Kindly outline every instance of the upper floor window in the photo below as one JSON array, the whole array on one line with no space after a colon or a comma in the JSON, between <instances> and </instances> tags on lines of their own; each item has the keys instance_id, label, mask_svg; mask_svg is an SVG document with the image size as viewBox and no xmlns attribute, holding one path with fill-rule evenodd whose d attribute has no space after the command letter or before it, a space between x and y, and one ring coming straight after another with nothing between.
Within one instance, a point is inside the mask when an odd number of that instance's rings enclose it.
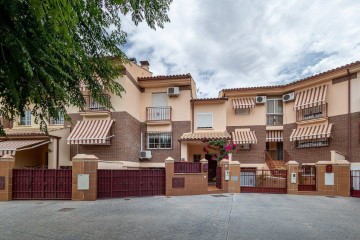
<instances>
[{"instance_id":1,"label":"upper floor window","mask_svg":"<svg viewBox=\"0 0 360 240\"><path fill-rule=\"evenodd\" d=\"M153 93L152 96L152 107L164 107L168 106L168 97L167 93Z\"/></svg>"},{"instance_id":2,"label":"upper floor window","mask_svg":"<svg viewBox=\"0 0 360 240\"><path fill-rule=\"evenodd\" d=\"M235 109L235 114L238 115L249 115L250 113L250 108L237 108L239 109Z\"/></svg>"},{"instance_id":3,"label":"upper floor window","mask_svg":"<svg viewBox=\"0 0 360 240\"><path fill-rule=\"evenodd\" d=\"M149 132L151 133L147 133L147 149L172 149L172 133L170 132Z\"/></svg>"},{"instance_id":4,"label":"upper floor window","mask_svg":"<svg viewBox=\"0 0 360 240\"><path fill-rule=\"evenodd\" d=\"M213 128L213 113L197 113L197 128L200 129L206 129Z\"/></svg>"},{"instance_id":5,"label":"upper floor window","mask_svg":"<svg viewBox=\"0 0 360 240\"><path fill-rule=\"evenodd\" d=\"M32 111L28 110L24 112L24 116L21 116L20 118L19 125L26 126L31 126L31 112Z\"/></svg>"},{"instance_id":6,"label":"upper floor window","mask_svg":"<svg viewBox=\"0 0 360 240\"><path fill-rule=\"evenodd\" d=\"M327 117L327 103L302 109L297 110L296 115L296 117L297 121L301 121L314 119Z\"/></svg>"},{"instance_id":7,"label":"upper floor window","mask_svg":"<svg viewBox=\"0 0 360 240\"><path fill-rule=\"evenodd\" d=\"M266 116L267 120L266 121L268 126L275 126L282 125L283 123L283 102L281 98L277 98L271 99L272 98L268 99L267 100L266 106L267 118Z\"/></svg>"},{"instance_id":8,"label":"upper floor window","mask_svg":"<svg viewBox=\"0 0 360 240\"><path fill-rule=\"evenodd\" d=\"M61 113L59 113L58 118L50 118L50 125L63 125L64 123L64 115Z\"/></svg>"}]
</instances>

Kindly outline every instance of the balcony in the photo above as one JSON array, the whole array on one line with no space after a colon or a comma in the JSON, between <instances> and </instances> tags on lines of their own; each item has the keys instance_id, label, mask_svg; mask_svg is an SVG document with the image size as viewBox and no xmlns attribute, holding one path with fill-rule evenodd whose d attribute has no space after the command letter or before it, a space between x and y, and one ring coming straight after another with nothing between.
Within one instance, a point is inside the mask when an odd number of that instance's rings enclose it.
<instances>
[{"instance_id":1,"label":"balcony","mask_svg":"<svg viewBox=\"0 0 360 240\"><path fill-rule=\"evenodd\" d=\"M266 118L266 122L267 126L279 126L283 125L283 115L281 114L267 114Z\"/></svg>"},{"instance_id":2,"label":"balcony","mask_svg":"<svg viewBox=\"0 0 360 240\"><path fill-rule=\"evenodd\" d=\"M327 103L325 103L325 104L317 106L307 108L303 109L297 110L296 115L296 120L297 122L306 121L310 121L318 119L322 119L327 117Z\"/></svg>"},{"instance_id":3,"label":"balcony","mask_svg":"<svg viewBox=\"0 0 360 240\"><path fill-rule=\"evenodd\" d=\"M79 110L82 112L90 113L104 113L108 114L110 111L110 109L109 108L104 106L99 103L90 95L84 95L85 102L86 102L85 106L83 110ZM106 94L103 96L109 100L110 100L110 95Z\"/></svg>"},{"instance_id":4,"label":"balcony","mask_svg":"<svg viewBox=\"0 0 360 240\"><path fill-rule=\"evenodd\" d=\"M170 122L171 120L171 114L172 110L171 107L147 107L146 110L146 121L152 123L159 123Z\"/></svg>"}]
</instances>

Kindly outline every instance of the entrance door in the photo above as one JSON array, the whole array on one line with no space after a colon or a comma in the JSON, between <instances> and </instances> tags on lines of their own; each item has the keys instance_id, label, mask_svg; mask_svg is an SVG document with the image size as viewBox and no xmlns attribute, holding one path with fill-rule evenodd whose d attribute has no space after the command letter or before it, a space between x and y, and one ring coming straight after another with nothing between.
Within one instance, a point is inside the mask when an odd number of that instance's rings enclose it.
<instances>
[{"instance_id":1,"label":"entrance door","mask_svg":"<svg viewBox=\"0 0 360 240\"><path fill-rule=\"evenodd\" d=\"M216 174L217 162L216 160L212 160L212 155L208 154L206 154L205 157L206 160L208 160L208 182L210 183L214 183L216 182L215 177L216 179Z\"/></svg>"},{"instance_id":2,"label":"entrance door","mask_svg":"<svg viewBox=\"0 0 360 240\"><path fill-rule=\"evenodd\" d=\"M268 152L272 160L283 160L283 142L267 142L266 145L266 149Z\"/></svg>"}]
</instances>

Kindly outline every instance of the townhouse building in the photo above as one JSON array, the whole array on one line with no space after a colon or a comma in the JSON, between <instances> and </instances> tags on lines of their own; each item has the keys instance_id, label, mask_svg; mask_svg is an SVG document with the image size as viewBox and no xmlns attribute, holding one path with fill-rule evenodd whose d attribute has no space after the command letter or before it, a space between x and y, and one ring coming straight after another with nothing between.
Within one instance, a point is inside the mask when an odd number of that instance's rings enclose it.
<instances>
[{"instance_id":1,"label":"townhouse building","mask_svg":"<svg viewBox=\"0 0 360 240\"><path fill-rule=\"evenodd\" d=\"M1 138L0 151L2 155L9 152L15 156L17 167L32 167L45 165L50 168L70 167L72 158L77 154L92 154L100 158L99 169L128 169L164 167L164 161L168 156L178 161L197 162L204 158L209 159L209 181L216 177L216 161L211 160L213 152L205 151L209 140L222 139L235 143L240 150L233 154L233 160L238 160L243 168L256 169L282 169L287 161L294 160L304 165L311 165L320 160L330 160L330 149L340 152L351 162L353 168L360 168L360 61L284 85L259 87L222 89L216 98L201 99L196 97L196 85L190 74L163 76L153 76L146 61L141 61L138 65L135 61L125 64L123 75L116 80L124 87L125 91L121 97L103 91L111 101L114 109L107 109L92 99L86 85L80 86L86 100L86 109L69 108L68 112L73 121L64 123L63 117L49 121L49 135L40 132L34 123L30 113L12 123L2 120L8 136Z\"/></svg>"}]
</instances>

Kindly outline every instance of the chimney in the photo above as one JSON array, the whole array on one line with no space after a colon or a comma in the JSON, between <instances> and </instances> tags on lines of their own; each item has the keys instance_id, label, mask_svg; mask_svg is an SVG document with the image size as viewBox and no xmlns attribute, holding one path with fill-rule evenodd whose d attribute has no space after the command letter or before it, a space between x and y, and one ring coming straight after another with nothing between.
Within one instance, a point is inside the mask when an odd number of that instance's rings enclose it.
<instances>
[{"instance_id":1,"label":"chimney","mask_svg":"<svg viewBox=\"0 0 360 240\"><path fill-rule=\"evenodd\" d=\"M150 66L149 62L145 60L146 61L140 61L141 67L146 70L149 70L149 66Z\"/></svg>"},{"instance_id":2,"label":"chimney","mask_svg":"<svg viewBox=\"0 0 360 240\"><path fill-rule=\"evenodd\" d=\"M129 58L129 61L133 63L137 64L137 62L136 58L132 57L133 58Z\"/></svg>"}]
</instances>

